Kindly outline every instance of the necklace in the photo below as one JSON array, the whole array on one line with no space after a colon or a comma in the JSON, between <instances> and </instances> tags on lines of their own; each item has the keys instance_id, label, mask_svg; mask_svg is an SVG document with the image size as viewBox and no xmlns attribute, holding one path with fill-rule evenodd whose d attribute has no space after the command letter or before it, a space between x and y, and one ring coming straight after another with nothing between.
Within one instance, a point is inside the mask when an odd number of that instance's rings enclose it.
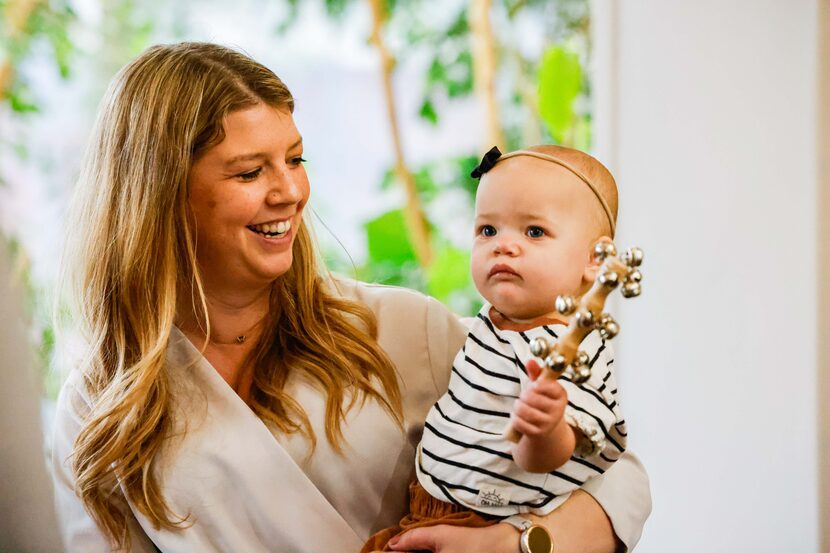
<instances>
[{"instance_id":1,"label":"necklace","mask_svg":"<svg viewBox=\"0 0 830 553\"><path fill-rule=\"evenodd\" d=\"M265 314L260 320L255 323L242 334L237 335L232 341L221 341L217 340L212 337L208 337L210 342L216 345L240 345L246 342L251 332L263 323L266 318ZM205 331L200 326L199 329L203 335L205 335Z\"/></svg>"}]
</instances>

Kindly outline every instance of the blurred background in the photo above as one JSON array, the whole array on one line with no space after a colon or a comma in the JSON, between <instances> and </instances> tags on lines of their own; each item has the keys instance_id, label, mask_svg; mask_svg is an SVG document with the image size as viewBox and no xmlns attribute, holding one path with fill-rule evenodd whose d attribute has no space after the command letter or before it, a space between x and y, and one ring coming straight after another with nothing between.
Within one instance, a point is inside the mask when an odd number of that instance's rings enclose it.
<instances>
[{"instance_id":1,"label":"blurred background","mask_svg":"<svg viewBox=\"0 0 830 553\"><path fill-rule=\"evenodd\" d=\"M232 4L208 0L0 0L0 249L5 317L0 322L0 398L1 464L29 447L38 463L47 449L52 407L67 367L50 323L64 215L98 103L113 73L152 43L203 39L239 48L274 70L293 91L312 187L312 223L329 268L360 279L414 287L436 297L464 316L481 306L468 274L474 182L468 175L482 154L496 143L503 151L547 141L591 151L614 172L620 188L619 246L640 245L646 252L644 295L635 302L611 306L624 329L617 341L623 410L631 428L631 445L650 472L654 509L637 551L830 552L830 411L823 400L830 397L830 242L830 9L829 0L703 0L695 2L589 0L238 0ZM37 471L30 486L2 490L0 518L33 517L14 507L49 495L45 473ZM30 389L39 391L40 416L16 399ZM13 541L25 526L6 524L0 532ZM14 473L10 463L3 468L5 481Z\"/></svg>"}]
</instances>

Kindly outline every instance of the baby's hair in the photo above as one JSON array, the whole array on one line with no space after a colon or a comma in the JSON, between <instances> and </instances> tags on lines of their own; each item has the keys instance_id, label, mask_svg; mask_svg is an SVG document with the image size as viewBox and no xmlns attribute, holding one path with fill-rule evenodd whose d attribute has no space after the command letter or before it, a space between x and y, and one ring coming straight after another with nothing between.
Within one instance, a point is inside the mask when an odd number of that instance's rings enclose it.
<instances>
[{"instance_id":1,"label":"baby's hair","mask_svg":"<svg viewBox=\"0 0 830 553\"><path fill-rule=\"evenodd\" d=\"M594 185L599 193L606 202L608 206L615 225L618 211L618 194L615 179L609 170L594 157L580 150L557 145L536 145L524 149L556 157L572 165L586 176ZM592 217L598 230L598 236L605 235L613 238L613 232L605 212L597 201L595 206L592 210Z\"/></svg>"}]
</instances>

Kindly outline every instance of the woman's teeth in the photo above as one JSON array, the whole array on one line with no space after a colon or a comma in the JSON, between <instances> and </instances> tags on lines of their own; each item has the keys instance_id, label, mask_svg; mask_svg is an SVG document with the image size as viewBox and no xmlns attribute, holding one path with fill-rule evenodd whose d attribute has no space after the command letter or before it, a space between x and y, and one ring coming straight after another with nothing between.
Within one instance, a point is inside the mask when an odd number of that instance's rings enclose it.
<instances>
[{"instance_id":1,"label":"woman's teeth","mask_svg":"<svg viewBox=\"0 0 830 553\"><path fill-rule=\"evenodd\" d=\"M249 226L248 228L256 232L270 237L282 235L289 231L291 228L291 221L289 220L273 223L269 223Z\"/></svg>"}]
</instances>

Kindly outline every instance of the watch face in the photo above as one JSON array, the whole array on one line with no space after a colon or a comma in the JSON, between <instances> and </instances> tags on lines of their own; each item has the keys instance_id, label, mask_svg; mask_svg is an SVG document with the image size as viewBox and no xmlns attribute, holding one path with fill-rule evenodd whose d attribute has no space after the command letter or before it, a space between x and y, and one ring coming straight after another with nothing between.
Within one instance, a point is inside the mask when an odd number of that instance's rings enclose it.
<instances>
[{"instance_id":1,"label":"watch face","mask_svg":"<svg viewBox=\"0 0 830 553\"><path fill-rule=\"evenodd\" d=\"M546 529L540 526L533 526L525 531L522 538L524 549L529 553L553 553L553 543L550 535Z\"/></svg>"}]
</instances>

